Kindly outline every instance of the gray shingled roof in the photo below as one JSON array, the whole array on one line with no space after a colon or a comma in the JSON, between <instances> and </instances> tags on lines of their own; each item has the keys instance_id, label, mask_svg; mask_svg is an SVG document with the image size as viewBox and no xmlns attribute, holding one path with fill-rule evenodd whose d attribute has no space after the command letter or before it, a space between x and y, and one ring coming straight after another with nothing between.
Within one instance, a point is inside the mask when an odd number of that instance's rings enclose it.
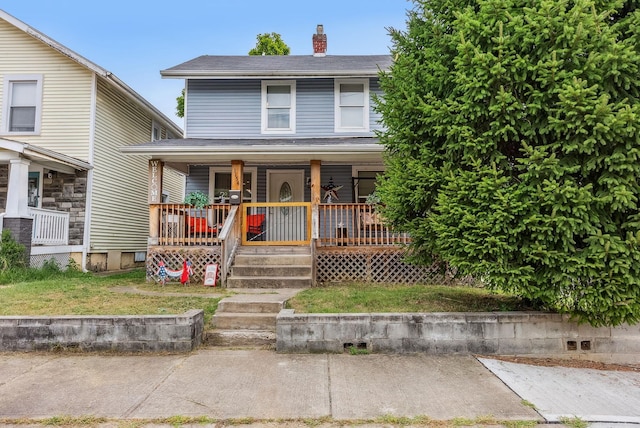
<instances>
[{"instance_id":1,"label":"gray shingled roof","mask_svg":"<svg viewBox=\"0 0 640 428\"><path fill-rule=\"evenodd\" d=\"M200 77L257 77L278 76L305 77L376 76L380 70L388 70L392 63L391 55L360 55L338 56L329 55L322 57L315 57L310 55L244 56L216 56L204 55L162 71L161 75L165 77L185 78Z\"/></svg>"}]
</instances>

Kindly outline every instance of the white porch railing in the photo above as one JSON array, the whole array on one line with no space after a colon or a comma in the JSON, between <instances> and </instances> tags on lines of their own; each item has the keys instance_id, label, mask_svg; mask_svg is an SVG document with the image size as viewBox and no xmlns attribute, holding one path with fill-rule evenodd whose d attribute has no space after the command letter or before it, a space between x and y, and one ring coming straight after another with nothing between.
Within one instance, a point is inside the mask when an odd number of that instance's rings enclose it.
<instances>
[{"instance_id":1,"label":"white porch railing","mask_svg":"<svg viewBox=\"0 0 640 428\"><path fill-rule=\"evenodd\" d=\"M33 224L32 241L32 245L68 245L69 225L69 213L57 211L34 208L29 207L28 212L29 216L34 218Z\"/></svg>"}]
</instances>

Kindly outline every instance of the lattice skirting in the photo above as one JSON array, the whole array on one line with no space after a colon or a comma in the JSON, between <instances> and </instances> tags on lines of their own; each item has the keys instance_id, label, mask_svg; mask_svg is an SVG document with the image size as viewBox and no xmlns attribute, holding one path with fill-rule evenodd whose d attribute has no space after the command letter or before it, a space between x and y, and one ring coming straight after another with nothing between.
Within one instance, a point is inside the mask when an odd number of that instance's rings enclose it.
<instances>
[{"instance_id":1,"label":"lattice skirting","mask_svg":"<svg viewBox=\"0 0 640 428\"><path fill-rule=\"evenodd\" d=\"M35 268L39 268L43 267L44 263L53 259L61 270L66 270L69 264L70 259L70 255L69 251L64 253L46 254L30 255L29 266Z\"/></svg>"},{"instance_id":2,"label":"lattice skirting","mask_svg":"<svg viewBox=\"0 0 640 428\"><path fill-rule=\"evenodd\" d=\"M408 264L404 260L404 250L400 248L378 247L350 247L345 249L317 248L316 253L316 279L318 283L328 283L350 281L357 281L378 283L425 284L451 284L460 282L452 273L438 264L430 266L420 266ZM468 283L469 279L465 278L462 282Z\"/></svg>"},{"instance_id":3,"label":"lattice skirting","mask_svg":"<svg viewBox=\"0 0 640 428\"><path fill-rule=\"evenodd\" d=\"M202 248L189 248L179 247L174 248L157 246L159 247L149 247L146 263L147 281L158 280L159 261L163 261L166 267L173 270L178 270L182 269L184 259L190 261L192 265L193 274L190 279L190 283L203 283L205 270L206 265L216 263L220 266L221 256L221 246ZM220 269L218 269L218 276L219 278Z\"/></svg>"}]
</instances>

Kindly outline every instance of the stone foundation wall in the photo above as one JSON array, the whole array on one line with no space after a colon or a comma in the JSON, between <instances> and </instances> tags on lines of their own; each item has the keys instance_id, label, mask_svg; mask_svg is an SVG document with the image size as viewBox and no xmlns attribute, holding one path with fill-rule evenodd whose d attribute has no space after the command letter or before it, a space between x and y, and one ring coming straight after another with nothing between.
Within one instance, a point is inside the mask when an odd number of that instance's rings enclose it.
<instances>
[{"instance_id":1,"label":"stone foundation wall","mask_svg":"<svg viewBox=\"0 0 640 428\"><path fill-rule=\"evenodd\" d=\"M53 171L52 178L45 177L43 180L42 199L42 208L66 212L69 212L69 245L81 245L83 242L85 215L87 186L87 171L77 171L76 174L67 174Z\"/></svg>"},{"instance_id":2,"label":"stone foundation wall","mask_svg":"<svg viewBox=\"0 0 640 428\"><path fill-rule=\"evenodd\" d=\"M570 321L568 317L559 314L519 312L489 313L416 313L354 314L296 314L288 309L280 312L277 318L277 352L325 352L340 353L351 347L363 349L376 353L405 353L418 352L434 354L534 355L586 356L597 359L599 355L611 359L610 355L629 356L637 361L640 356L640 325L596 328Z\"/></svg>"},{"instance_id":3,"label":"stone foundation wall","mask_svg":"<svg viewBox=\"0 0 640 428\"><path fill-rule=\"evenodd\" d=\"M191 310L181 315L125 316L81 316L35 317L8 316L0 317L0 351L33 351L78 348L84 350L103 350L128 352L165 351L189 352L201 345L204 325L204 312L200 310Z\"/></svg>"}]
</instances>

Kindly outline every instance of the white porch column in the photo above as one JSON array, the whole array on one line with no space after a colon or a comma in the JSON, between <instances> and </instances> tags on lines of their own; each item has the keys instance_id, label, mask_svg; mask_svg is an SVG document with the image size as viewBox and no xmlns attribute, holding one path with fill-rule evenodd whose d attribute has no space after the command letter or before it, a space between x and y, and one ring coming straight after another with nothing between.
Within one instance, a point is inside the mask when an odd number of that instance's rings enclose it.
<instances>
[{"instance_id":1,"label":"white porch column","mask_svg":"<svg viewBox=\"0 0 640 428\"><path fill-rule=\"evenodd\" d=\"M28 180L29 166L31 162L25 159L15 159L10 161L7 196L6 211L5 217L10 218L28 217Z\"/></svg>"}]
</instances>

